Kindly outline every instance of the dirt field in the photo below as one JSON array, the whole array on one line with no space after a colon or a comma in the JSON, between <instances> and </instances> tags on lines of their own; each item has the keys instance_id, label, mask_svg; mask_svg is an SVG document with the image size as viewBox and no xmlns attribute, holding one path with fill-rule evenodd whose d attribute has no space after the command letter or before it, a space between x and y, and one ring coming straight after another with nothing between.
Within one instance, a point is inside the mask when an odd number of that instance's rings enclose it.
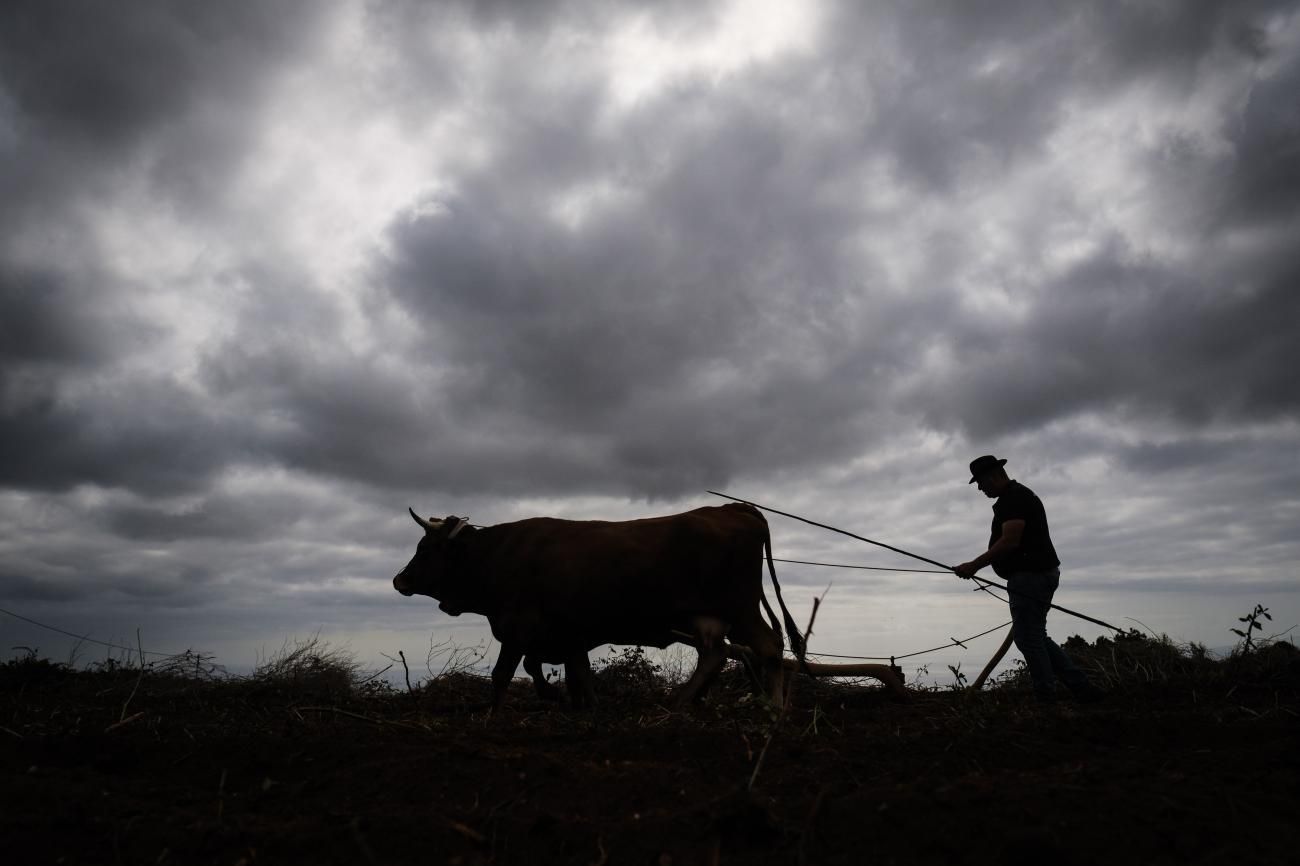
<instances>
[{"instance_id":1,"label":"dirt field","mask_svg":"<svg viewBox=\"0 0 1300 866\"><path fill-rule=\"evenodd\" d=\"M487 715L487 682L465 675L443 677L409 693L328 676L206 680L121 669L79 672L26 658L0 666L0 831L6 863L220 864L261 863L437 864L1136 863L1282 863L1300 859L1299 661L1287 643L1242 660L1191 659L1163 644L1138 640L1131 646L1087 648L1111 694L1099 705L1036 704L1014 678L982 693L931 690L902 702L866 685L800 679L786 717L748 695L741 671L730 671L707 703L678 714L665 709L663 688L641 659L601 671L602 706L584 713L542 703L520 682L505 712Z\"/></svg>"}]
</instances>

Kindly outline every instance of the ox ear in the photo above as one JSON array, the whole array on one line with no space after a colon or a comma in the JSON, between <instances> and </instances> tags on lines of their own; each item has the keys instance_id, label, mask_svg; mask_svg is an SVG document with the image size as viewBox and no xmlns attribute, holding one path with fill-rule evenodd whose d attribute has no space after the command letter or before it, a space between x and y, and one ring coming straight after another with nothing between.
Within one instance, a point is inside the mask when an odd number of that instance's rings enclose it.
<instances>
[{"instance_id":1,"label":"ox ear","mask_svg":"<svg viewBox=\"0 0 1300 866\"><path fill-rule=\"evenodd\" d=\"M408 506L408 511L417 524L427 532L437 531L442 526L442 521L432 521L426 520L420 517Z\"/></svg>"}]
</instances>

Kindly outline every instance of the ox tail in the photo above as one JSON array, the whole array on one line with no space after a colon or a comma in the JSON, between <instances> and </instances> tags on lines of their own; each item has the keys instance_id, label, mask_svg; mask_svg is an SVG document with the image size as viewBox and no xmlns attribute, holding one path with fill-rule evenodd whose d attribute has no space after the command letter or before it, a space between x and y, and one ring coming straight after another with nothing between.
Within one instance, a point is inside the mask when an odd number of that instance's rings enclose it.
<instances>
[{"instance_id":1,"label":"ox tail","mask_svg":"<svg viewBox=\"0 0 1300 866\"><path fill-rule=\"evenodd\" d=\"M760 591L760 601L769 623L774 632L783 637L784 632L766 596L765 592Z\"/></svg>"},{"instance_id":2,"label":"ox tail","mask_svg":"<svg viewBox=\"0 0 1300 866\"><path fill-rule=\"evenodd\" d=\"M764 548L768 570L774 589L778 604L781 609L791 648L798 659L802 667L806 668L804 639L783 600L779 583L774 566L771 548L770 533L764 520L765 527ZM767 612L775 627L775 618L772 609L763 595L763 604ZM779 635L781 628L775 628Z\"/></svg>"}]
</instances>

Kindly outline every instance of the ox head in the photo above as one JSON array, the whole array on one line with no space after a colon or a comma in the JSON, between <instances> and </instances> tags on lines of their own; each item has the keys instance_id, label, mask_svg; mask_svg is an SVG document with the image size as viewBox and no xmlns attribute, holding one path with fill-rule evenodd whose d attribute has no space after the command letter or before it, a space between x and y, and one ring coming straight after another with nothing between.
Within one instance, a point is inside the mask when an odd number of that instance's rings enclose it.
<instances>
[{"instance_id":1,"label":"ox head","mask_svg":"<svg viewBox=\"0 0 1300 866\"><path fill-rule=\"evenodd\" d=\"M456 595L454 587L450 585L450 564L453 542L468 526L468 519L451 516L444 519L424 519L408 508L415 522L424 530L424 537L420 540L413 558L393 579L394 588L405 596L420 594L432 597L440 601L440 608L452 615L458 615L465 610L450 597Z\"/></svg>"}]
</instances>

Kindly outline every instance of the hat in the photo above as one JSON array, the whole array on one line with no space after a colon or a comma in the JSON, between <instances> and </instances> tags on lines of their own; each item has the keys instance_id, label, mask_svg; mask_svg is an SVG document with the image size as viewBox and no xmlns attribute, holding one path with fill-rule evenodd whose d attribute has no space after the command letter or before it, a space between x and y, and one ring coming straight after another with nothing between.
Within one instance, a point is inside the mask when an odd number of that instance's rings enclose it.
<instances>
[{"instance_id":1,"label":"hat","mask_svg":"<svg viewBox=\"0 0 1300 866\"><path fill-rule=\"evenodd\" d=\"M992 469L1000 467L1006 464L1007 459L999 459L991 455L984 455L972 460L969 466L972 477L968 483L974 483L982 475Z\"/></svg>"}]
</instances>

